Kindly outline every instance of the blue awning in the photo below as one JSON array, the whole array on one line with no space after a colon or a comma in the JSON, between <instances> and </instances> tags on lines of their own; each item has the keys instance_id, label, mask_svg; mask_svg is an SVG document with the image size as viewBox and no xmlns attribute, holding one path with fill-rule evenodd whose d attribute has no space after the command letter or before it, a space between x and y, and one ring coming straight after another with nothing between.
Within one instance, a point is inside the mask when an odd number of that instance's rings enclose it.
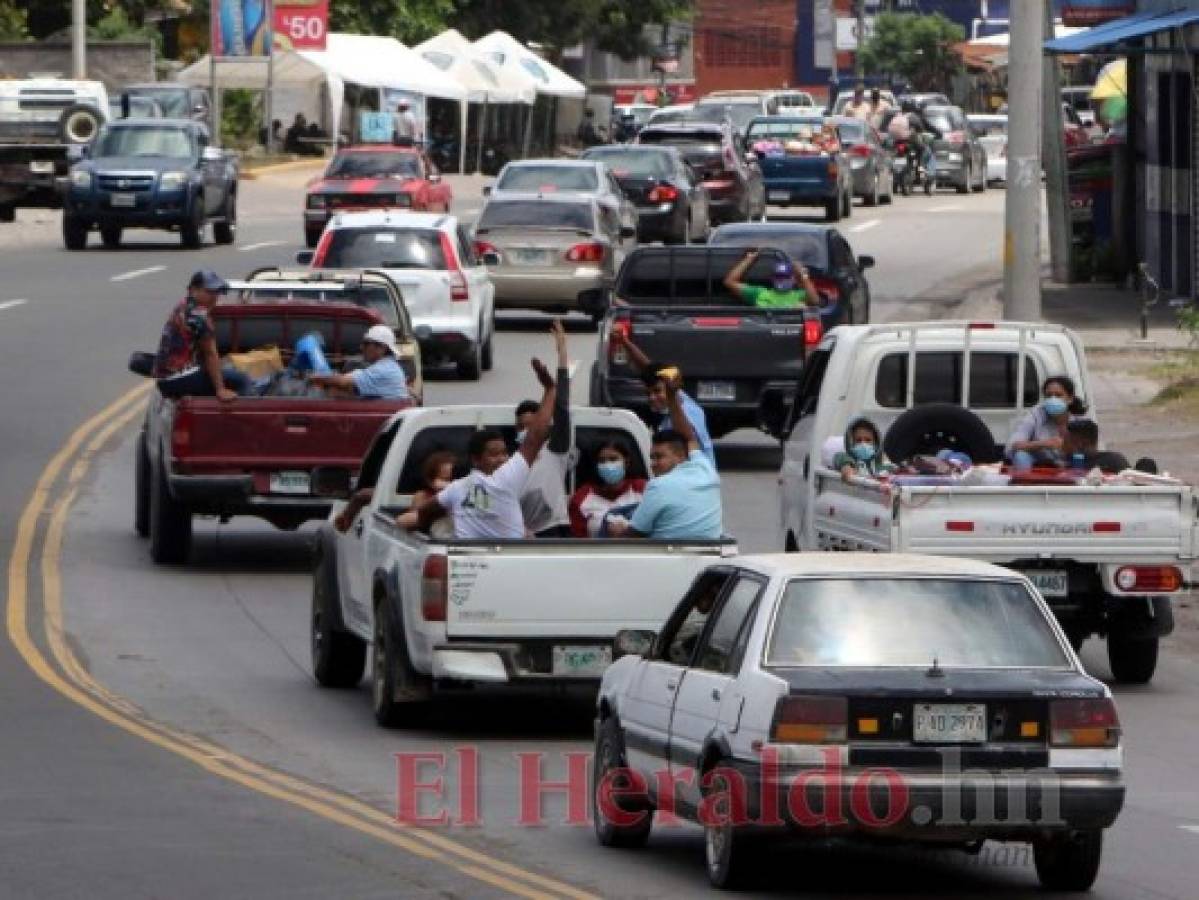
<instances>
[{"instance_id":1,"label":"blue awning","mask_svg":"<svg viewBox=\"0 0 1199 900\"><path fill-rule=\"evenodd\" d=\"M1076 34L1046 42L1043 46L1047 52L1066 54L1087 53L1106 48L1118 49L1128 42L1162 31L1199 22L1199 9L1187 9L1168 13L1143 13L1111 21Z\"/></svg>"}]
</instances>

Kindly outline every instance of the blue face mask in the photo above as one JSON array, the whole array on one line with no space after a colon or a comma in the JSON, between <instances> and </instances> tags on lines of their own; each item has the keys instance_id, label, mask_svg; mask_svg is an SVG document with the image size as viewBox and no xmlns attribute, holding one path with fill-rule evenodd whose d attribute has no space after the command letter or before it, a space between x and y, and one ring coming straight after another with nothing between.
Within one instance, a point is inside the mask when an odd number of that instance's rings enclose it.
<instances>
[{"instance_id":1,"label":"blue face mask","mask_svg":"<svg viewBox=\"0 0 1199 900\"><path fill-rule=\"evenodd\" d=\"M608 485L614 485L619 483L624 479L626 470L624 462L620 461L610 461L597 463L597 472L601 480Z\"/></svg>"},{"instance_id":2,"label":"blue face mask","mask_svg":"<svg viewBox=\"0 0 1199 900\"><path fill-rule=\"evenodd\" d=\"M876 448L872 443L864 442L858 442L853 445L851 452L855 459L861 462L867 462L873 459L876 454Z\"/></svg>"},{"instance_id":3,"label":"blue face mask","mask_svg":"<svg viewBox=\"0 0 1199 900\"><path fill-rule=\"evenodd\" d=\"M1059 397L1053 396L1045 398L1042 405L1047 414L1054 417L1062 415L1068 411L1068 405L1067 401Z\"/></svg>"}]
</instances>

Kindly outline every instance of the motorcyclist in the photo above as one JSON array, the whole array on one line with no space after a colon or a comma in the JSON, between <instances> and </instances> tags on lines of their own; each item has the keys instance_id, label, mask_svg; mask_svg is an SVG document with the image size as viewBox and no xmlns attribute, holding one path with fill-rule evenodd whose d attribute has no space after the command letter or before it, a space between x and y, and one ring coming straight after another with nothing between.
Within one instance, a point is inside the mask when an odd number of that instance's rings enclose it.
<instances>
[{"instance_id":1,"label":"motorcyclist","mask_svg":"<svg viewBox=\"0 0 1199 900\"><path fill-rule=\"evenodd\" d=\"M916 104L910 100L905 100L902 105L903 113L908 120L911 134L909 144L913 149L913 155L921 160L929 179L935 181L935 168L936 162L933 150L933 143L929 136L937 134L936 130L925 120Z\"/></svg>"}]
</instances>

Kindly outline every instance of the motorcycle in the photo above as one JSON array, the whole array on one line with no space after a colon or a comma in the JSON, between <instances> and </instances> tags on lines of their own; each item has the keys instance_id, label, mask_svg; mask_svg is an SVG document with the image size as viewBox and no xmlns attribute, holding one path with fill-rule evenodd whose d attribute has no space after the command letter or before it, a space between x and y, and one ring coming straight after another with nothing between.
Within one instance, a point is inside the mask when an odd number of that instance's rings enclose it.
<instances>
[{"instance_id":1,"label":"motorcycle","mask_svg":"<svg viewBox=\"0 0 1199 900\"><path fill-rule=\"evenodd\" d=\"M893 179L895 188L902 196L909 196L911 192L913 173L913 168L909 159L907 149L908 145L906 141L889 140L888 144L893 153L892 162Z\"/></svg>"}]
</instances>

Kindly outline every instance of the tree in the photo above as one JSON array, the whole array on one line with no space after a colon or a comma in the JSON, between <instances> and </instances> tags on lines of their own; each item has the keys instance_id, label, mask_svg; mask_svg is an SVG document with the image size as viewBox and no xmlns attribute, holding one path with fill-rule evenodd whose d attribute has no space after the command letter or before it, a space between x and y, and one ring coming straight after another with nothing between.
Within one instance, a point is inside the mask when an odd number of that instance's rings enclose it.
<instances>
[{"instance_id":1,"label":"tree","mask_svg":"<svg viewBox=\"0 0 1199 900\"><path fill-rule=\"evenodd\" d=\"M907 80L916 91L948 90L951 77L962 70L962 59L952 46L965 39L964 29L941 14L925 15L885 13L876 17L874 33L860 51L863 67L867 74L897 76Z\"/></svg>"},{"instance_id":2,"label":"tree","mask_svg":"<svg viewBox=\"0 0 1199 900\"><path fill-rule=\"evenodd\" d=\"M0 41L19 41L28 40L30 36L28 28L26 11L13 5L12 0L0 0Z\"/></svg>"},{"instance_id":3,"label":"tree","mask_svg":"<svg viewBox=\"0 0 1199 900\"><path fill-rule=\"evenodd\" d=\"M381 35L394 37L409 45L419 43L445 29L449 18L455 10L455 0L330 0L330 31Z\"/></svg>"}]
</instances>

